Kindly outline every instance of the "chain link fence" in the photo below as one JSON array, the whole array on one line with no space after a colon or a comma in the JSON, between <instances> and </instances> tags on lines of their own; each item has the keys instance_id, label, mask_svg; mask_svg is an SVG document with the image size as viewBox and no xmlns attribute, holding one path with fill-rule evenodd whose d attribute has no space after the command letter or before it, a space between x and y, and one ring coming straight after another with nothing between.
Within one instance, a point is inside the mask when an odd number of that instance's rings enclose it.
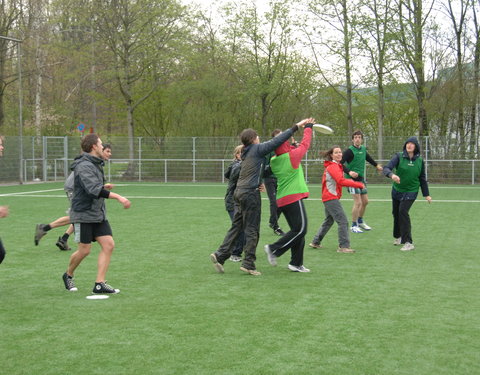
<instances>
[{"instance_id":1,"label":"chain link fence","mask_svg":"<svg viewBox=\"0 0 480 375\"><path fill-rule=\"evenodd\" d=\"M223 172L232 160L234 147L240 143L237 137L196 137L150 138L138 137L134 139L133 157L130 156L128 137L108 137L101 140L112 145L112 159L106 163L105 174L110 181L194 182L224 182ZM0 183L51 181L64 181L69 172L69 165L80 152L80 137L23 137L23 153L20 152L20 137L6 137L4 141L4 157L0 161ZM477 166L478 160L457 160L447 151L447 139L443 143L440 138L419 137L423 157L426 163L427 177L431 183L460 184L478 184L480 178ZM310 149L302 162L306 178L309 183L320 183L323 170L323 162L318 153L336 144L345 150L351 143L350 137L326 136L315 136ZM395 152L401 151L406 139L402 137L385 137L383 141L383 155L378 155L377 140L365 137L365 144L370 155L380 163L385 164ZM377 172L374 168L366 166L366 175L369 183L391 183L387 179Z\"/></svg>"}]
</instances>

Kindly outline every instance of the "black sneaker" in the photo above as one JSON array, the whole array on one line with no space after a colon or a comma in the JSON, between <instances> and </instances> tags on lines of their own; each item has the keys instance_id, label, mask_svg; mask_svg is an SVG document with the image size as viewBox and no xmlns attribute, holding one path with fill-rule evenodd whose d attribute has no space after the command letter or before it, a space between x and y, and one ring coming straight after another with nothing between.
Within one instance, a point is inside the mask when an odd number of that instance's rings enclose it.
<instances>
[{"instance_id":1,"label":"black sneaker","mask_svg":"<svg viewBox=\"0 0 480 375\"><path fill-rule=\"evenodd\" d=\"M92 292L94 294L115 294L120 293L120 290L112 287L105 282L96 282Z\"/></svg>"},{"instance_id":2,"label":"black sneaker","mask_svg":"<svg viewBox=\"0 0 480 375\"><path fill-rule=\"evenodd\" d=\"M56 245L60 250L64 251L71 250L71 249L68 245L67 241L65 241L60 237L59 236L57 243L56 241Z\"/></svg>"},{"instance_id":3,"label":"black sneaker","mask_svg":"<svg viewBox=\"0 0 480 375\"><path fill-rule=\"evenodd\" d=\"M77 286L76 288L73 279L73 277L67 275L67 273L64 273L62 279L63 277L64 284L66 289L69 291L73 292L78 291Z\"/></svg>"},{"instance_id":4,"label":"black sneaker","mask_svg":"<svg viewBox=\"0 0 480 375\"><path fill-rule=\"evenodd\" d=\"M273 231L276 235L281 236L285 235L285 232L278 227L276 228L274 228Z\"/></svg>"},{"instance_id":5,"label":"black sneaker","mask_svg":"<svg viewBox=\"0 0 480 375\"><path fill-rule=\"evenodd\" d=\"M47 231L44 230L45 224L37 224L36 227L34 239L34 242L36 246L38 245L41 238L47 234Z\"/></svg>"}]
</instances>

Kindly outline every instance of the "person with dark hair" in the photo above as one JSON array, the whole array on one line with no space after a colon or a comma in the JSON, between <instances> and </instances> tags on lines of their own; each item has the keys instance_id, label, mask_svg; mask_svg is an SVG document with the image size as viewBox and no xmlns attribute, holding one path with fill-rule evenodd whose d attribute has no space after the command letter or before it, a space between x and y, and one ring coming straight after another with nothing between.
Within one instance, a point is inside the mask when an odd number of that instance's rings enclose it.
<instances>
[{"instance_id":1,"label":"person with dark hair","mask_svg":"<svg viewBox=\"0 0 480 375\"><path fill-rule=\"evenodd\" d=\"M264 174L264 183L267 194L269 200L270 214L269 221L269 225L273 230L274 234L281 236L285 234L281 228L279 227L278 220L281 213L281 209L277 205L276 195L277 191L277 177L273 174L270 163L272 157L276 155L272 151L266 158L266 162ZM272 132L271 137L273 138L283 131L280 129L276 129Z\"/></svg>"},{"instance_id":2,"label":"person with dark hair","mask_svg":"<svg viewBox=\"0 0 480 375\"><path fill-rule=\"evenodd\" d=\"M225 203L225 206L231 220L232 222L235 212L235 204L233 196L236 188L241 166L241 154L243 149L243 145L235 146L233 157L234 155L234 159L225 172L223 176L229 180L227 189L226 194L224 199ZM242 253L245 240L244 232L237 239L236 245L229 259L234 262L240 262L242 259Z\"/></svg>"},{"instance_id":3,"label":"person with dark hair","mask_svg":"<svg viewBox=\"0 0 480 375\"><path fill-rule=\"evenodd\" d=\"M98 259L97 275L93 290L93 294L112 294L121 292L107 284L106 275L115 245L112 235L112 231L106 215L105 199L117 199L126 210L132 205L127 198L106 189L103 168L104 163L103 156L103 147L101 139L95 134L91 133L82 138L81 145L83 154L75 158L70 168L74 173L74 187L70 215L70 219L75 228L75 240L79 243L78 248L70 257L69 265L63 276L65 288L69 291L77 291L73 277L76 269L86 256L90 254L92 241L97 241L101 247Z\"/></svg>"},{"instance_id":4,"label":"person with dark hair","mask_svg":"<svg viewBox=\"0 0 480 375\"><path fill-rule=\"evenodd\" d=\"M235 204L238 209L235 213L232 224L220 246L210 257L216 271L224 274L224 263L230 256L238 238L242 231L245 233L245 245L243 251L244 256L240 270L254 276L262 275L256 268L255 264L256 256L256 249L259 238L259 230L261 214L261 205L260 188L264 171L266 156L290 138L299 127L303 127L307 122L303 120L267 142L261 143L257 133L252 129L246 129L239 135L244 146L241 156L242 164L234 195Z\"/></svg>"},{"instance_id":5,"label":"person with dark hair","mask_svg":"<svg viewBox=\"0 0 480 375\"><path fill-rule=\"evenodd\" d=\"M338 236L339 246L336 252L345 253L353 253L356 251L350 248L350 243L348 225L348 220L340 201L343 186L347 186L361 189L365 188L363 183L344 178L344 171L341 163L342 157L342 149L338 146L334 146L328 150L321 152L321 156L325 159L324 164L324 171L322 179L322 199L325 209L325 218L323 223L309 246L315 248L321 248L321 242L335 221L338 226Z\"/></svg>"},{"instance_id":6,"label":"person with dark hair","mask_svg":"<svg viewBox=\"0 0 480 375\"><path fill-rule=\"evenodd\" d=\"M364 183L365 187L362 189L352 187L348 187L348 191L353 195L352 220L351 231L354 233L361 233L372 229L364 220L364 215L368 201L367 190L365 180L365 165L367 161L379 171L383 171L383 167L376 162L368 153L366 148L363 144L363 133L357 129L352 135L352 140L353 144L347 149L343 153L341 164L344 165L345 177L348 179L352 179Z\"/></svg>"},{"instance_id":7,"label":"person with dark hair","mask_svg":"<svg viewBox=\"0 0 480 375\"><path fill-rule=\"evenodd\" d=\"M428 183L426 178L424 161L420 155L420 146L417 137L409 137L403 147L403 151L395 154L389 162L383 169L384 175L393 180L391 196L392 200L393 229L394 245L403 245L400 250L405 251L409 251L414 249L409 211L417 197L419 188L428 203L431 203L432 199L429 193Z\"/></svg>"},{"instance_id":8,"label":"person with dark hair","mask_svg":"<svg viewBox=\"0 0 480 375\"><path fill-rule=\"evenodd\" d=\"M9 210L8 206L0 206L0 218L4 218L8 216L9 212ZM4 247L1 238L0 241L0 264L2 263L6 255L6 251ZM4 137L0 135L0 157L4 156L3 155L4 147L3 145Z\"/></svg>"},{"instance_id":9,"label":"person with dark hair","mask_svg":"<svg viewBox=\"0 0 480 375\"><path fill-rule=\"evenodd\" d=\"M276 204L280 207L291 229L276 242L264 247L269 263L273 266L277 266L277 258L284 254L286 251L291 250L291 259L287 267L290 270L294 272L310 272L310 270L304 266L303 260L305 241L305 235L307 231L307 217L303 199L307 199L310 193L306 184L301 163L302 159L307 152L310 146L312 134L312 127L316 120L310 117L305 125L303 138L300 144L297 148L292 148L288 140L275 150L275 155L270 162L272 170L278 180L278 187Z\"/></svg>"},{"instance_id":10,"label":"person with dark hair","mask_svg":"<svg viewBox=\"0 0 480 375\"><path fill-rule=\"evenodd\" d=\"M51 229L67 225L69 226L63 235L57 239L56 245L59 249L64 251L71 250L67 242L70 236L73 232L74 228L70 221L70 216L63 216L48 224L37 224L35 229L34 242L37 247L39 242ZM70 204L73 193L74 174L72 171L65 181L64 189ZM103 154L102 158L107 162L110 158L112 153L110 144L103 144ZM104 188L111 190L114 186L110 184L106 184ZM70 211L70 206L67 211L68 215Z\"/></svg>"}]
</instances>

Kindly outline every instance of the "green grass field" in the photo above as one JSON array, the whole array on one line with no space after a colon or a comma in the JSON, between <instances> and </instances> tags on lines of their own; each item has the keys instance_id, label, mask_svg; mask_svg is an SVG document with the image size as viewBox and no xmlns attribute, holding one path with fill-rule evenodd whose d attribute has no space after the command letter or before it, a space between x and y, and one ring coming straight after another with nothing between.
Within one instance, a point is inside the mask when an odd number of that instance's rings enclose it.
<instances>
[{"instance_id":1,"label":"green grass field","mask_svg":"<svg viewBox=\"0 0 480 375\"><path fill-rule=\"evenodd\" d=\"M321 250L305 249L305 265L313 271L307 275L287 271L289 252L279 259L279 267L273 268L267 262L262 246L277 239L268 227L268 201L264 198L260 241L257 250L257 268L264 274L256 278L240 272L238 263L226 262L225 274L216 274L208 256L222 241L230 222L223 203L225 184L146 184L118 185L115 191L132 199L131 210L123 210L117 201L108 201L107 205L116 245L108 276L109 283L122 291L106 300L88 300L96 274L97 245L76 272L77 293L66 292L61 279L71 252L61 252L55 246L56 239L63 233L63 228L53 229L36 248L33 243L35 224L49 222L64 214L67 202L60 183L0 187L0 205L10 205L10 216L0 221L0 234L9 253L0 268L0 374L100 374L449 374L480 374L480 305L479 280L480 262L478 220L480 186L431 186L432 205L419 198L411 210L415 251L403 253L392 244L390 186L369 185L370 204L365 219L374 228L371 232L350 236L356 254L337 254L337 229L335 225L325 239ZM320 186L311 186L311 199L306 201L309 219L308 244L323 220L324 212L320 197ZM349 217L352 203L348 194L344 194L343 205Z\"/></svg>"}]
</instances>

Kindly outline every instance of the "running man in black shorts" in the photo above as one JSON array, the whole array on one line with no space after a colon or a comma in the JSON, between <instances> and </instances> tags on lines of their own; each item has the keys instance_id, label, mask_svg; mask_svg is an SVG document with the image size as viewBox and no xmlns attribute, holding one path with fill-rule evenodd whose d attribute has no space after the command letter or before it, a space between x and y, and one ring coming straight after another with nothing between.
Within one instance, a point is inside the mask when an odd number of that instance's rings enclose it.
<instances>
[{"instance_id":1,"label":"running man in black shorts","mask_svg":"<svg viewBox=\"0 0 480 375\"><path fill-rule=\"evenodd\" d=\"M103 147L101 139L95 134L91 133L82 138L81 147L84 153L76 158L71 167L74 173L74 189L70 214L70 219L75 228L75 240L79 242L78 249L71 256L67 270L63 276L65 288L70 291L77 291L73 278L76 269L85 257L89 255L92 241L97 241L101 247L98 259L98 267L96 281L92 292L97 294L108 293L119 293L120 289L115 289L106 283L106 275L115 245L110 226L106 217L106 211L104 199L108 198L118 200L126 210L131 204L127 198L105 189L110 186L105 185L103 166Z\"/></svg>"}]
</instances>

